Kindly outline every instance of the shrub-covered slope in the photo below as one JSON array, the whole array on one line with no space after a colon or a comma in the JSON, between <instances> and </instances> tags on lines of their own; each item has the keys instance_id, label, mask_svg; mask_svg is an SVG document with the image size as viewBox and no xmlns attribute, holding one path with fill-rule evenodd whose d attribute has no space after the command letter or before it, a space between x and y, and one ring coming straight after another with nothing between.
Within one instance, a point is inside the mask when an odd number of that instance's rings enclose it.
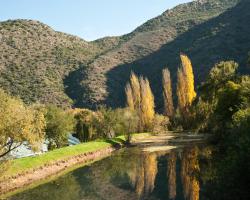
<instances>
[{"instance_id":1,"label":"shrub-covered slope","mask_svg":"<svg viewBox=\"0 0 250 200\"><path fill-rule=\"evenodd\" d=\"M0 86L14 94L19 96L27 102L41 101L43 103L55 103L63 105L69 105L73 104L78 106L93 107L100 104L106 104L114 106L124 105L124 86L129 76L130 71L133 70L137 73L147 76L150 80L156 96L157 105L161 105L161 71L164 67L169 66L175 83L175 73L179 63L178 58L180 51L188 54L194 62L195 73L198 78L197 83L203 80L211 67L215 62L225 59L234 59L240 62L244 60L250 48L249 20L249 0L197 0L190 3L180 5L147 22L129 34L118 37L108 37L91 42L87 42L77 37L53 31L50 27L36 21L19 20L2 22L0 24Z\"/></svg>"},{"instance_id":2,"label":"shrub-covered slope","mask_svg":"<svg viewBox=\"0 0 250 200\"><path fill-rule=\"evenodd\" d=\"M79 101L85 105L104 103L119 106L124 104L124 85L128 78L131 69L150 78L156 95L157 103L161 97L161 69L167 66L172 69L173 77L178 65L178 59L180 51L190 54L191 58L195 60L195 72L199 74L200 80L204 78L205 74L209 71L210 64L219 59L223 59L223 57L213 52L213 49L220 49L220 45L225 41L217 41L221 39L215 35L221 34L222 27L227 26L230 20L234 20L234 16L228 19L227 17L220 17L220 15L237 4L237 0L202 0L180 5L147 22L128 35L122 36L123 42L115 48L100 56L92 62L86 72L86 76L81 82L82 86L88 89L88 97L85 96ZM225 39L235 40L234 35L229 33L225 33ZM246 21L239 22L239 26L245 26ZM204 56L209 65L203 64ZM240 15L232 11L231 15ZM202 65L203 68L197 68L196 66ZM193 57L194 53L198 56ZM236 42L232 48L235 48ZM226 51L224 54L228 56ZM202 49L202 53L199 51Z\"/></svg>"},{"instance_id":3,"label":"shrub-covered slope","mask_svg":"<svg viewBox=\"0 0 250 200\"><path fill-rule=\"evenodd\" d=\"M27 102L39 101L43 103L55 103L63 105L69 105L73 102L64 92L65 87L63 81L63 80L68 73L77 69L81 66L85 66L91 60L112 46L104 43L99 44L97 43L89 43L78 37L54 31L48 26L37 21L29 20L8 20L10 21L0 22L0 86L15 95L19 96Z\"/></svg>"}]
</instances>

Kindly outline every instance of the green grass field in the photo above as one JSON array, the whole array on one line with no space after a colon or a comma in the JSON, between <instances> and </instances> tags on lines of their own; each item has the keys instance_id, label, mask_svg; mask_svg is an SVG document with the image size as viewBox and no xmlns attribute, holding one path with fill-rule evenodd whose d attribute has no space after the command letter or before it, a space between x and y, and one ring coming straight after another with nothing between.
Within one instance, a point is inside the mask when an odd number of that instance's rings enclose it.
<instances>
[{"instance_id":1,"label":"green grass field","mask_svg":"<svg viewBox=\"0 0 250 200\"><path fill-rule=\"evenodd\" d=\"M85 153L92 152L107 148L112 146L119 145L120 145L125 142L125 138L124 136L120 136L113 139L105 140L98 140L80 144L78 145L70 146L50 151L41 155L36 156L32 157L21 158L19 159L11 160L8 164L7 170L4 171L0 178L0 180L12 176L34 169L38 168L56 161L64 160L69 158L75 156ZM135 138L139 136L141 137L144 135L146 136L147 134L134 134L133 137Z\"/></svg>"}]
</instances>

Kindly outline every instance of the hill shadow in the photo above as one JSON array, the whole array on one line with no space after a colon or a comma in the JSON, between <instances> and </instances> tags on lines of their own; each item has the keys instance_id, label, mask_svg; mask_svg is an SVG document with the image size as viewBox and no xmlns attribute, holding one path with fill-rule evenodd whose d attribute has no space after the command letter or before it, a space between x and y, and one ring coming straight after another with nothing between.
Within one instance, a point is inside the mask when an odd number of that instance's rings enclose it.
<instances>
[{"instance_id":1,"label":"hill shadow","mask_svg":"<svg viewBox=\"0 0 250 200\"><path fill-rule=\"evenodd\" d=\"M73 106L76 107L81 107L93 109L96 107L92 105L86 96L90 93L87 87L85 87L82 85L82 81L86 79L87 75L87 70L86 72L87 67L83 65L80 65L77 69L71 72L65 77L63 81L64 83L64 90L67 95L73 100Z\"/></svg>"},{"instance_id":2,"label":"hill shadow","mask_svg":"<svg viewBox=\"0 0 250 200\"><path fill-rule=\"evenodd\" d=\"M105 103L112 107L119 107L125 105L125 97L124 88L129 78L131 70L132 71L139 75L143 75L149 79L156 101L156 109L160 112L163 104L161 79L162 79L161 72L163 68L168 67L171 73L173 83L176 83L176 72L179 65L179 56L180 52L184 52L191 58L193 65L196 85L203 81L214 64L223 60L234 60L241 64L240 71L242 73L250 73L250 69L246 67L247 54L250 49L250 1L246 0L242 0L239 4L218 16L208 21L196 26L179 36L171 42L164 45L157 51L147 56L130 63L117 66L106 73L108 92L108 96ZM175 89L175 84L172 85Z\"/></svg>"}]
</instances>

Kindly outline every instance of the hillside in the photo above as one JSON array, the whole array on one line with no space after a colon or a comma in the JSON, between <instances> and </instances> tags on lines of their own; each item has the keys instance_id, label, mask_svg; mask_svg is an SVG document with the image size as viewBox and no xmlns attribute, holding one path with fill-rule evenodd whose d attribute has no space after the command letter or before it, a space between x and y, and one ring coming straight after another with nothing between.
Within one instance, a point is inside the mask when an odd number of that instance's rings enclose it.
<instances>
[{"instance_id":1,"label":"hillside","mask_svg":"<svg viewBox=\"0 0 250 200\"><path fill-rule=\"evenodd\" d=\"M198 0L193 2L178 6L147 22L129 34L123 36L102 38L93 42L87 42L77 37L57 32L40 22L23 20L0 22L0 86L14 94L19 96L27 102L41 101L43 103L56 103L62 105L71 105L73 99L75 106L93 107L103 103L114 106L124 105L124 86L131 70L148 77L151 81L157 100L157 106L161 105L161 71L165 66L169 66L175 82L175 72L179 63L178 58L179 52L186 52L194 62L194 68L198 83L203 80L209 70L215 62L225 59L234 59L239 62L243 63L250 48L250 36L249 17L250 1L243 0L237 5L238 0Z\"/></svg>"},{"instance_id":2,"label":"hillside","mask_svg":"<svg viewBox=\"0 0 250 200\"><path fill-rule=\"evenodd\" d=\"M26 102L32 102L39 101L43 103L56 103L60 105L71 105L72 101L64 92L64 86L63 79L69 72L77 69L82 66L87 65L87 63L98 55L107 50L112 45L107 45L103 42L102 44L95 43L89 43L75 36L70 35L55 31L48 26L37 21L29 20L11 20L0 23L0 83L1 87L10 92L14 95L19 96ZM110 40L108 44L112 44Z\"/></svg>"},{"instance_id":3,"label":"hillside","mask_svg":"<svg viewBox=\"0 0 250 200\"><path fill-rule=\"evenodd\" d=\"M188 49L193 48L199 48L195 45L205 37L212 37L213 35L210 31L212 28L210 24L205 25L204 22L208 22L217 18L228 9L235 6L238 1L234 0L208 0L206 1L196 1L178 6L147 22L128 35L122 36L123 41L115 48L100 56L91 63L85 72L86 75L81 82L81 86L88 89L88 96L78 96L80 105L94 105L102 103L114 106L120 106L124 105L124 89L125 83L128 79L130 71L133 70L150 78L154 88L155 95L161 98L161 69L167 66L172 69L173 77L178 65L177 60L181 51L189 53ZM200 27L207 29L207 34L193 35L192 30ZM204 66L206 69L202 71L196 68L196 74L201 74L199 81L203 79L205 75L211 66ZM206 48L212 43L200 43L200 47ZM226 18L219 21L224 25L228 21ZM191 33L188 37L183 38L183 34ZM190 39L198 41L195 43L191 42L187 43ZM183 42L176 43L182 36ZM168 52L163 49L171 46ZM207 57L206 60L211 61L212 58ZM220 44L216 43L212 45L215 47ZM190 54L192 60L194 55ZM198 60L195 64L200 64ZM199 54L198 58L203 55ZM238 26L243 25L244 22ZM224 24L223 20L226 20Z\"/></svg>"}]
</instances>

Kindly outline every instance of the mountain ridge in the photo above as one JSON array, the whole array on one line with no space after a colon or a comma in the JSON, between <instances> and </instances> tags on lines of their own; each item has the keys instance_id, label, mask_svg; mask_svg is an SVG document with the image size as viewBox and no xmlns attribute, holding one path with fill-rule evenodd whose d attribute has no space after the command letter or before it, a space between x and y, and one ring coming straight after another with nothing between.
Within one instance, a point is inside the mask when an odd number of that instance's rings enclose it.
<instances>
[{"instance_id":1,"label":"mountain ridge","mask_svg":"<svg viewBox=\"0 0 250 200\"><path fill-rule=\"evenodd\" d=\"M173 75L173 80L175 83L175 71L178 66L178 55L167 50L170 61L167 61L163 55L168 45L177 49L182 46L188 47L183 45L186 41L177 45L177 41L183 34L191 32L190 30L218 17L229 10L234 8L239 2L244 2L248 5L247 1L231 0L207 0L205 1L195 1L177 6L150 20L130 33L122 36L112 37L105 37L94 41L88 42L78 37L55 31L46 25L35 21L23 20L0 22L0 35L6 37L1 39L0 58L0 86L14 95L18 95L28 103L39 101L42 103L55 103L62 106L74 106L94 108L100 104L104 104L115 107L124 105L124 94L123 87L128 78L129 74L132 69L137 73L149 77L156 96L161 95L160 84L160 70L168 64ZM198 83L203 79L209 68L207 65L206 70L196 71L196 75L201 73ZM199 41L203 41L201 35L193 32L198 38L194 43L200 45ZM191 42L189 49L196 49ZM161 104L161 100L157 100L158 108ZM157 73L156 79L152 74ZM195 65L200 63L194 60ZM189 53L189 51L184 49L185 53ZM208 38L214 36L212 35L207 35ZM195 57L192 52L191 58ZM179 49L179 53L184 50Z\"/></svg>"}]
</instances>

